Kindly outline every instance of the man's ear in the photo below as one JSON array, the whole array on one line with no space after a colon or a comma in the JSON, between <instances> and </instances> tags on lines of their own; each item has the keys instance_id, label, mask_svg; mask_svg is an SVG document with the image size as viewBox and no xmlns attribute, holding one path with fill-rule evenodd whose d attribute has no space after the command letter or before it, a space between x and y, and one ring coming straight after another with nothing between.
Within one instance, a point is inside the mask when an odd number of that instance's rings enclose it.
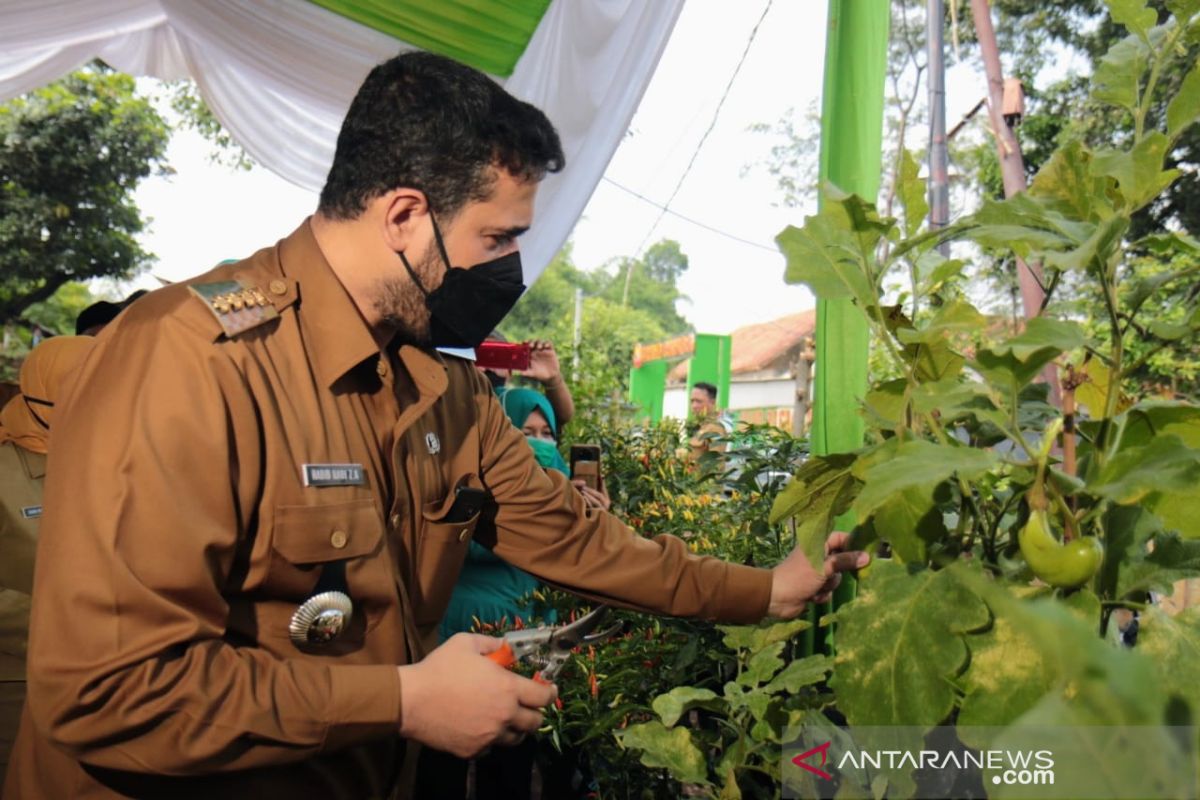
<instances>
[{"instance_id":1,"label":"man's ear","mask_svg":"<svg viewBox=\"0 0 1200 800\"><path fill-rule=\"evenodd\" d=\"M391 190L374 200L383 238L388 248L394 252L409 250L414 242L419 242L428 236L425 226L425 220L430 211L427 199L423 191L404 187Z\"/></svg>"}]
</instances>

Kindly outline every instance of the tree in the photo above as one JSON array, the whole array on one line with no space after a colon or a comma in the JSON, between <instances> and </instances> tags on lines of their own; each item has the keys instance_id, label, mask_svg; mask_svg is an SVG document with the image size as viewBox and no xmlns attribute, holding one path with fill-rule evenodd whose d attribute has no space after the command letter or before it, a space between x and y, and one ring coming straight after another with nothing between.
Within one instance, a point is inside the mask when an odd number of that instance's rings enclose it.
<instances>
[{"instance_id":1,"label":"tree","mask_svg":"<svg viewBox=\"0 0 1200 800\"><path fill-rule=\"evenodd\" d=\"M616 261L617 271L610 281L601 281L598 294L611 302L650 312L669 336L691 331L691 326L676 310L677 300L686 299L677 289L677 281L688 268L688 259L674 240L664 239L650 246L640 259L623 258Z\"/></svg>"},{"instance_id":2,"label":"tree","mask_svg":"<svg viewBox=\"0 0 1200 800\"><path fill-rule=\"evenodd\" d=\"M141 179L165 170L165 151L169 136L168 126L146 98L136 95L134 80L97 62L56 82L0 106L0 320L16 319L31 305L51 297L65 283L99 277L128 278L154 261L135 239L146 223L132 196Z\"/></svg>"}]
</instances>

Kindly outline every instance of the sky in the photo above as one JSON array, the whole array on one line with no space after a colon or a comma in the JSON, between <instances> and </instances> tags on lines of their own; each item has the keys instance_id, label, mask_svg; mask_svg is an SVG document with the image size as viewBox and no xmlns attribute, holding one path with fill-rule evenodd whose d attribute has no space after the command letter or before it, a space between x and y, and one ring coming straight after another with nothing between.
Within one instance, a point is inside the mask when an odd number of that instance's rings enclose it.
<instances>
[{"instance_id":1,"label":"sky","mask_svg":"<svg viewBox=\"0 0 1200 800\"><path fill-rule=\"evenodd\" d=\"M800 225L809 209L782 208L782 194L761 164L776 139L749 129L757 123L772 125L794 108L800 114L820 97L823 68L826 2L812 0L739 1L693 0L686 3L632 124L571 236L575 265L589 270L666 237L677 240L690 263L679 287L687 298L678 309L700 332L724 334L745 325L774 319L814 307L814 297L804 288L783 283L784 263L772 240L788 224ZM132 286L150 288L159 285L152 275L173 281L204 271L225 258L242 257L287 235L315 208L317 197L260 167L246 173L208 162L213 146L196 134L181 130L173 136L167 156L175 174L145 180L135 198L152 222L141 243L159 256L159 263ZM983 87L956 92L954 79L948 78L947 118L951 124L982 95ZM659 220L661 209L686 173L668 213ZM761 17L762 22L748 50L747 43ZM729 82L745 52L745 58L731 86ZM923 140L912 139L909 146L924 146Z\"/></svg>"}]
</instances>

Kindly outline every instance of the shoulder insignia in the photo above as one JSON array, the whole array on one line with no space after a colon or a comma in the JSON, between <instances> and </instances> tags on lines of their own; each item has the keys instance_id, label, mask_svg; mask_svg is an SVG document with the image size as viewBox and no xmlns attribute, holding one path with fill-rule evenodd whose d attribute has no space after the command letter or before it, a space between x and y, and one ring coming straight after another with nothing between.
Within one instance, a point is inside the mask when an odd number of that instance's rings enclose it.
<instances>
[{"instance_id":1,"label":"shoulder insignia","mask_svg":"<svg viewBox=\"0 0 1200 800\"><path fill-rule=\"evenodd\" d=\"M190 291L203 301L216 318L226 335L231 338L279 316L274 304L259 287L245 286L235 280L210 283L196 284L189 286Z\"/></svg>"}]
</instances>

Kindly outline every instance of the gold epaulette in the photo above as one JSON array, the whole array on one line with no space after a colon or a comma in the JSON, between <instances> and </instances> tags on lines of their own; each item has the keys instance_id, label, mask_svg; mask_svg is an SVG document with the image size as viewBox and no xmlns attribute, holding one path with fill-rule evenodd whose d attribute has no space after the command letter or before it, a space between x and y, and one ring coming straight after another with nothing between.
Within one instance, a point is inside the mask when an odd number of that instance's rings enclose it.
<instances>
[{"instance_id":1,"label":"gold epaulette","mask_svg":"<svg viewBox=\"0 0 1200 800\"><path fill-rule=\"evenodd\" d=\"M189 290L202 300L217 319L227 337L233 337L278 317L278 312L273 303L261 289L255 286L247 286L235 281L218 282L190 285Z\"/></svg>"}]
</instances>

